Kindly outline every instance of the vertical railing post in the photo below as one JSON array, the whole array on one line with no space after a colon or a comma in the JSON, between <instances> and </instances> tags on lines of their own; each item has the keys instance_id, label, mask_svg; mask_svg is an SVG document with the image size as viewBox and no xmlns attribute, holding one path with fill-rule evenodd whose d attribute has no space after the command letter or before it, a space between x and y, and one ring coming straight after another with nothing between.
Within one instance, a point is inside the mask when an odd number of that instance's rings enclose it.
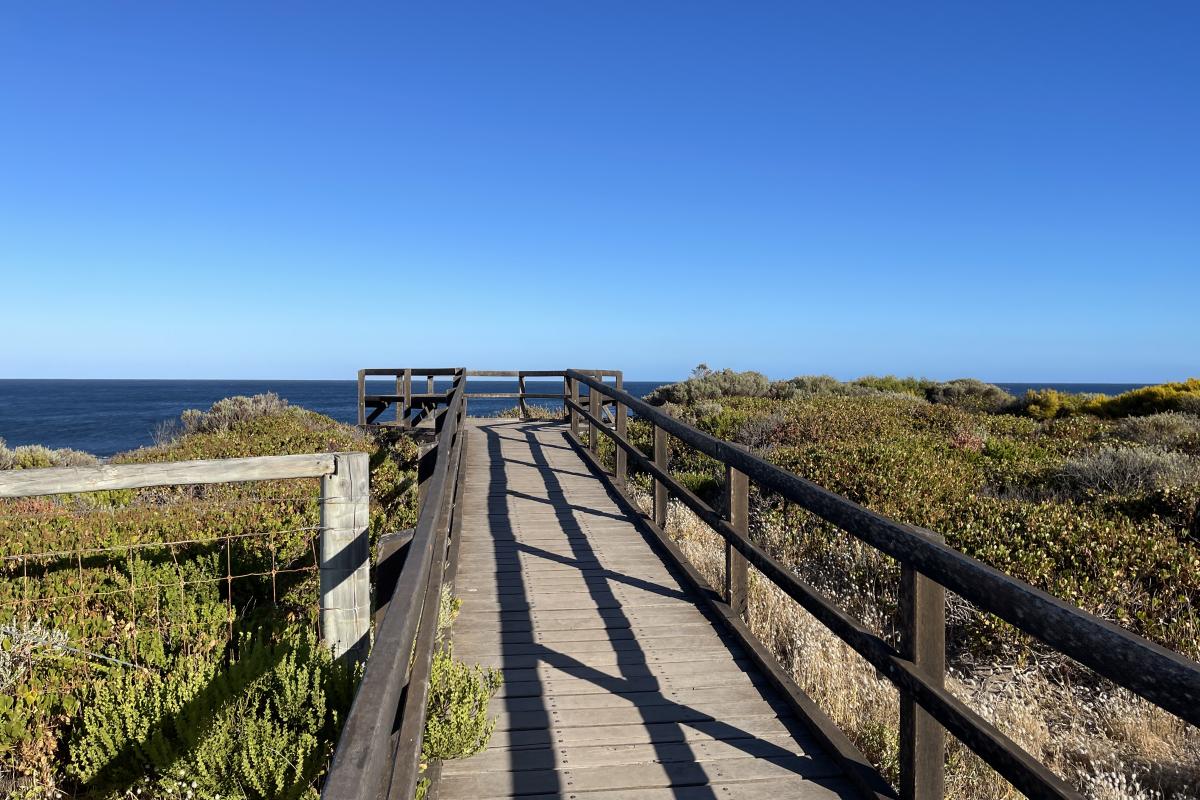
<instances>
[{"instance_id":1,"label":"vertical railing post","mask_svg":"<svg viewBox=\"0 0 1200 800\"><path fill-rule=\"evenodd\" d=\"M433 394L435 390L435 379L433 375L427 375L426 390L426 394Z\"/></svg>"},{"instance_id":2,"label":"vertical railing post","mask_svg":"<svg viewBox=\"0 0 1200 800\"><path fill-rule=\"evenodd\" d=\"M368 527L370 510L368 454L363 453L344 453L335 455L334 472L321 479L321 529L319 555L321 637L337 658L346 657L353 661L362 661L368 653L371 610Z\"/></svg>"},{"instance_id":3,"label":"vertical railing post","mask_svg":"<svg viewBox=\"0 0 1200 800\"><path fill-rule=\"evenodd\" d=\"M403 419L407 420L412 408L412 372L411 368L405 368L403 376L403 402L402 411Z\"/></svg>"},{"instance_id":4,"label":"vertical railing post","mask_svg":"<svg viewBox=\"0 0 1200 800\"><path fill-rule=\"evenodd\" d=\"M576 407L579 403L579 382L575 379L571 377L569 393L572 404L569 412L571 432L577 440L580 432L579 425L579 413Z\"/></svg>"},{"instance_id":5,"label":"vertical railing post","mask_svg":"<svg viewBox=\"0 0 1200 800\"><path fill-rule=\"evenodd\" d=\"M653 508L655 524L661 529L665 530L667 522L667 510L668 496L666 484L655 477L654 484L654 497ZM667 440L667 432L655 424L654 429L654 436L653 457L655 465L665 473L668 467Z\"/></svg>"},{"instance_id":6,"label":"vertical railing post","mask_svg":"<svg viewBox=\"0 0 1200 800\"><path fill-rule=\"evenodd\" d=\"M358 425L365 425L366 421L365 392L365 368L358 371L357 385L358 403Z\"/></svg>"},{"instance_id":7,"label":"vertical railing post","mask_svg":"<svg viewBox=\"0 0 1200 800\"><path fill-rule=\"evenodd\" d=\"M945 592L943 587L915 570L909 564L902 564L899 598L900 625L900 652L903 658L910 660L932 685L943 688L945 671ZM900 691L900 787L902 800L941 800L944 793L944 731L940 724L915 702L911 694Z\"/></svg>"},{"instance_id":8,"label":"vertical railing post","mask_svg":"<svg viewBox=\"0 0 1200 800\"><path fill-rule=\"evenodd\" d=\"M401 423L404 417L404 408L402 400L403 392L403 375L398 373L395 377L395 394L397 398L394 402L396 406L396 422Z\"/></svg>"},{"instance_id":9,"label":"vertical railing post","mask_svg":"<svg viewBox=\"0 0 1200 800\"><path fill-rule=\"evenodd\" d=\"M735 614L742 618L747 617L748 564L744 556L727 541L725 545L725 599ZM725 491L726 495L727 519L731 527L743 536L748 536L749 484L746 474L726 464Z\"/></svg>"},{"instance_id":10,"label":"vertical railing post","mask_svg":"<svg viewBox=\"0 0 1200 800\"><path fill-rule=\"evenodd\" d=\"M589 402L588 406L591 416L597 420L600 418L600 394L594 386L589 386ZM589 434L588 448L594 454L598 454L598 440L599 436L595 422L589 420L588 426Z\"/></svg>"},{"instance_id":11,"label":"vertical railing post","mask_svg":"<svg viewBox=\"0 0 1200 800\"><path fill-rule=\"evenodd\" d=\"M615 479L618 486L625 487L627 479L627 452L618 444L615 449ZM617 436L624 439L627 431L627 407L617 400L615 426ZM615 381L617 389L623 389L623 374L618 371Z\"/></svg>"},{"instance_id":12,"label":"vertical railing post","mask_svg":"<svg viewBox=\"0 0 1200 800\"><path fill-rule=\"evenodd\" d=\"M525 375L522 373L518 373L518 379L519 407L520 415L522 420L528 419L528 412L525 394L526 394L526 388Z\"/></svg>"}]
</instances>

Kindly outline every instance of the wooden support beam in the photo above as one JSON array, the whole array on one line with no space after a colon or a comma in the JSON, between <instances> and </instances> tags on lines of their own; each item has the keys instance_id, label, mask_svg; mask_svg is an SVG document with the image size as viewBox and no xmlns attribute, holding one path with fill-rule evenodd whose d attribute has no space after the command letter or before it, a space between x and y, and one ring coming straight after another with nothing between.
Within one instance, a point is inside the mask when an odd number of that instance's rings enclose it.
<instances>
[{"instance_id":1,"label":"wooden support beam","mask_svg":"<svg viewBox=\"0 0 1200 800\"><path fill-rule=\"evenodd\" d=\"M945 662L945 592L942 586L922 575L907 564L902 564L899 599L900 620L902 626L899 651L902 657L911 661L928 683L938 688L944 688ZM917 703L912 693L901 690L900 697L900 791L902 800L940 800L944 795L945 732L941 725Z\"/></svg>"},{"instance_id":2,"label":"wooden support beam","mask_svg":"<svg viewBox=\"0 0 1200 800\"><path fill-rule=\"evenodd\" d=\"M748 561L726 540L725 545L725 599L735 614L745 620L748 616ZM726 464L726 480L725 484L727 515L727 520L732 528L743 536L748 536L749 482L745 474Z\"/></svg>"},{"instance_id":3,"label":"wooden support beam","mask_svg":"<svg viewBox=\"0 0 1200 800\"><path fill-rule=\"evenodd\" d=\"M370 646L371 604L368 525L370 516L369 459L366 453L350 453L336 455L334 473L323 476L321 484L320 591L321 630L323 641L332 648L335 658L348 658L353 661L365 660Z\"/></svg>"},{"instance_id":4,"label":"wooden support beam","mask_svg":"<svg viewBox=\"0 0 1200 800\"><path fill-rule=\"evenodd\" d=\"M655 525L666 531L668 499L667 485L661 480L655 477L654 484L654 497L653 508ZM667 431L655 424L654 429L654 438L653 455L654 463L665 473L668 468L668 456Z\"/></svg>"}]
</instances>

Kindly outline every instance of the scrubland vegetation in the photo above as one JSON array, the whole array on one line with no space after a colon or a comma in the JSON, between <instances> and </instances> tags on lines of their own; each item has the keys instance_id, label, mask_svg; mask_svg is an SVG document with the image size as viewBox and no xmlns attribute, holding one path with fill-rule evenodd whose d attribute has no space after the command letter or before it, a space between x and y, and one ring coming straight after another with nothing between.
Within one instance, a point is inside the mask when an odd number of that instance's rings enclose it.
<instances>
[{"instance_id":1,"label":"scrubland vegetation","mask_svg":"<svg viewBox=\"0 0 1200 800\"><path fill-rule=\"evenodd\" d=\"M0 797L315 798L361 670L334 661L317 637L317 585L314 544L319 517L319 486L314 480L121 491L0 502ZM371 465L371 536L415 525L417 445L407 438L378 438L269 396L224 399L207 411L187 411L178 424L159 429L157 445L117 456L113 462L132 463L339 451L368 452ZM478 711L478 696L494 690L492 676L465 668L446 654L436 663L432 695L441 704L431 718L440 747L466 749L490 732ZM34 447L0 448L0 467L10 469L95 463L87 454ZM464 696L476 704L465 711L457 704Z\"/></svg>"},{"instance_id":2,"label":"scrubland vegetation","mask_svg":"<svg viewBox=\"0 0 1200 800\"><path fill-rule=\"evenodd\" d=\"M1016 399L997 387L972 380L941 382L887 376L844 382L821 376L770 382L760 374L699 369L690 380L655 390L649 400L715 436L745 444L770 461L895 519L942 533L953 547L1195 660L1200 654L1200 380L1164 384L1113 397L1065 395L1045 390ZM982 714L1092 798L1194 798L1200 793L1200 732L1102 680L952 595L948 600L950 687ZM799 607L751 571L751 625L802 685L890 778L897 777L897 694L870 667ZM799 508L752 492L751 536L879 634L894 640L898 567L895 562ZM947 755L949 794L957 798L1006 798L1020 796L964 748L952 742ZM724 579L722 541L681 505L671 509L669 531L715 586ZM671 471L694 491L719 505L724 467L672 440ZM633 419L629 434L644 452L652 451L650 426ZM642 493L649 489L648 475L634 475Z\"/></svg>"}]
</instances>

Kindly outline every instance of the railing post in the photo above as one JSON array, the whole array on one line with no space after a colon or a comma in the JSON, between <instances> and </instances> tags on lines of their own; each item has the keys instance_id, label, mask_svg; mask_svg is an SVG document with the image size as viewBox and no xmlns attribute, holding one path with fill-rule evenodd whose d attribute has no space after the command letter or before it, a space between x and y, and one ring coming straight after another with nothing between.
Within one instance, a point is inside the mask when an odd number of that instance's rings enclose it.
<instances>
[{"instance_id":1,"label":"railing post","mask_svg":"<svg viewBox=\"0 0 1200 800\"><path fill-rule=\"evenodd\" d=\"M903 658L911 660L933 686L943 687L945 671L945 591L943 587L915 570L908 564L902 564L899 598L899 608L901 625L899 649ZM943 728L915 702L911 694L902 691L900 695L900 787L902 800L941 800L944 793L944 765L945 749Z\"/></svg>"},{"instance_id":2,"label":"railing post","mask_svg":"<svg viewBox=\"0 0 1200 800\"><path fill-rule=\"evenodd\" d=\"M589 386L589 411L593 418L600 419L600 394L595 388ZM588 426L589 434L589 439L588 446L593 454L598 454L598 441L599 435L595 423L589 420Z\"/></svg>"},{"instance_id":3,"label":"railing post","mask_svg":"<svg viewBox=\"0 0 1200 800\"><path fill-rule=\"evenodd\" d=\"M748 611L747 591L748 587L748 563L743 555L728 542L725 542L725 599L735 614L744 619ZM744 536L748 536L749 484L747 475L726 464L726 479L725 486L727 513L727 520L732 528Z\"/></svg>"},{"instance_id":4,"label":"railing post","mask_svg":"<svg viewBox=\"0 0 1200 800\"><path fill-rule=\"evenodd\" d=\"M667 508L668 496L666 484L656 478L654 482L654 502L653 507L655 524L661 529L665 531L667 522ZM668 465L667 442L667 431L655 424L654 429L654 437L653 456L655 465L665 472Z\"/></svg>"},{"instance_id":5,"label":"railing post","mask_svg":"<svg viewBox=\"0 0 1200 800\"><path fill-rule=\"evenodd\" d=\"M522 420L528 419L528 412L525 394L526 388L525 375L522 373L518 373L519 412Z\"/></svg>"},{"instance_id":6,"label":"railing post","mask_svg":"<svg viewBox=\"0 0 1200 800\"><path fill-rule=\"evenodd\" d=\"M364 660L368 652L371 615L368 526L369 522L369 461L366 453L350 453L335 455L334 472L321 478L321 523L319 575L321 628L323 640L333 651L335 658L347 657L354 661Z\"/></svg>"},{"instance_id":7,"label":"railing post","mask_svg":"<svg viewBox=\"0 0 1200 800\"><path fill-rule=\"evenodd\" d=\"M358 372L357 384L358 404L358 414L357 412L358 425L365 425L366 421L365 394L365 370L361 368Z\"/></svg>"},{"instance_id":8,"label":"railing post","mask_svg":"<svg viewBox=\"0 0 1200 800\"><path fill-rule=\"evenodd\" d=\"M412 372L411 368L405 368L403 378L403 394L402 419L407 420L412 408Z\"/></svg>"},{"instance_id":9,"label":"railing post","mask_svg":"<svg viewBox=\"0 0 1200 800\"><path fill-rule=\"evenodd\" d=\"M573 404L570 409L569 418L570 416L570 425L572 434L578 439L579 435L579 414L576 407L579 403L579 385L576 379L570 378L570 397Z\"/></svg>"},{"instance_id":10,"label":"railing post","mask_svg":"<svg viewBox=\"0 0 1200 800\"><path fill-rule=\"evenodd\" d=\"M625 487L627 480L627 452L618 445L615 449L615 479L618 486ZM615 427L617 436L623 439L626 437L627 425L627 407L617 400L616 405L616 412ZM619 372L616 376L616 389L623 389L623 374Z\"/></svg>"}]
</instances>

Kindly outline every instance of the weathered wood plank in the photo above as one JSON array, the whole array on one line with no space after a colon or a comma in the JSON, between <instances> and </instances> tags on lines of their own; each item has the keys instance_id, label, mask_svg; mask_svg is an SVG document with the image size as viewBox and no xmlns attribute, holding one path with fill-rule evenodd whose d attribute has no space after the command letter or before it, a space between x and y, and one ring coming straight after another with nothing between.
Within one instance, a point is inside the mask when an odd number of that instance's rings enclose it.
<instances>
[{"instance_id":1,"label":"weathered wood plank","mask_svg":"<svg viewBox=\"0 0 1200 800\"><path fill-rule=\"evenodd\" d=\"M138 464L105 465L0 471L0 498L24 497L160 486L243 482L267 480L320 477L334 473L335 453L310 454Z\"/></svg>"},{"instance_id":2,"label":"weathered wood plank","mask_svg":"<svg viewBox=\"0 0 1200 800\"><path fill-rule=\"evenodd\" d=\"M487 751L475 757L444 765L438 796L446 800L482 797L537 796L641 797L661 789L672 794L716 786L723 799L742 784L771 785L776 796L835 797L845 788L821 783L838 772L739 648L711 619L604 487L584 469L578 453L562 444L563 424L476 422L470 454L456 593L464 602L452 632L456 656L469 662L498 667L506 681L488 708L498 723Z\"/></svg>"}]
</instances>

